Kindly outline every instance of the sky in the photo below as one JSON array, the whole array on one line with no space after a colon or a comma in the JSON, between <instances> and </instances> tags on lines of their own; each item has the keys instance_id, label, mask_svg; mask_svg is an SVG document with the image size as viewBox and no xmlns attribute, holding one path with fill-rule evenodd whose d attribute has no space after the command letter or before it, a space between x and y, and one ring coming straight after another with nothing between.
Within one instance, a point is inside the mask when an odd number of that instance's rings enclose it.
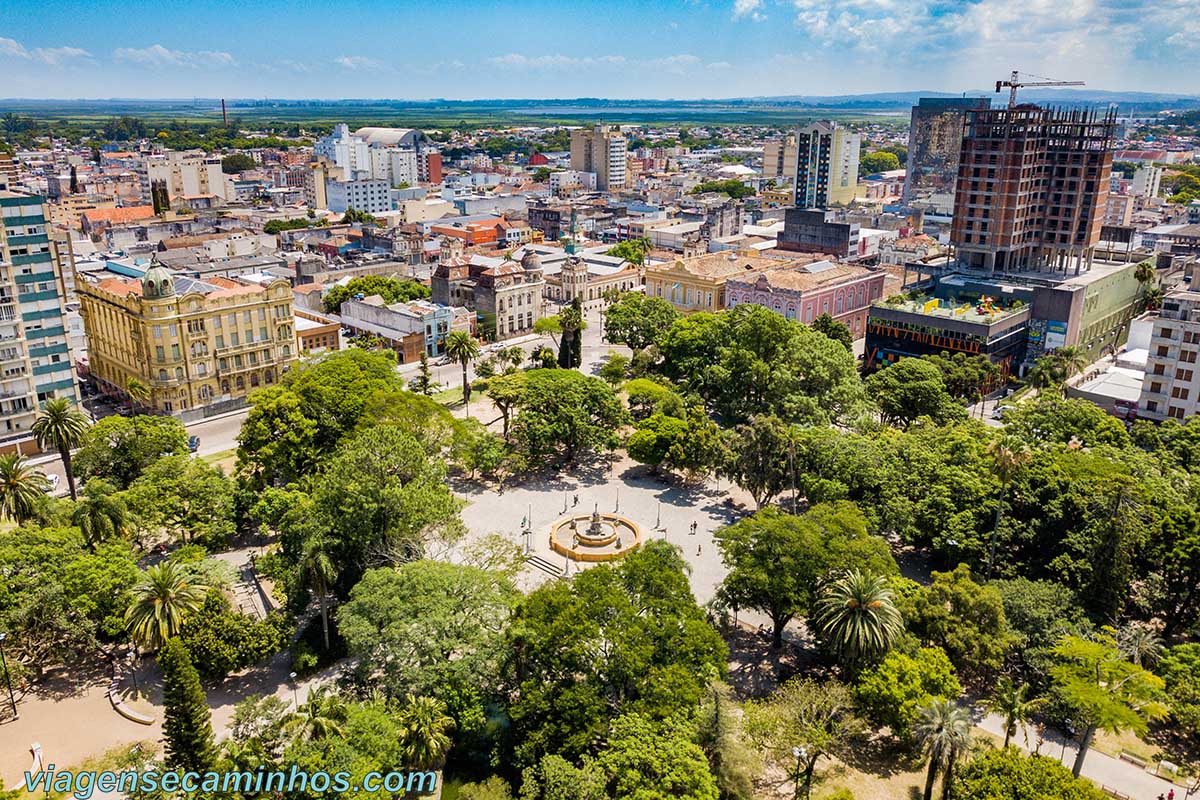
<instances>
[{"instance_id":1,"label":"sky","mask_svg":"<svg viewBox=\"0 0 1200 800\"><path fill-rule=\"evenodd\" d=\"M956 92L988 88L1013 69L1064 80L1084 80L1091 89L1200 93L1200 2L1196 0L627 0L511 0L487 3L470 0L156 0L1 0L0 5L0 98L182 98L186 97L357 98L711 98L801 94L816 95L923 90Z\"/></svg>"}]
</instances>

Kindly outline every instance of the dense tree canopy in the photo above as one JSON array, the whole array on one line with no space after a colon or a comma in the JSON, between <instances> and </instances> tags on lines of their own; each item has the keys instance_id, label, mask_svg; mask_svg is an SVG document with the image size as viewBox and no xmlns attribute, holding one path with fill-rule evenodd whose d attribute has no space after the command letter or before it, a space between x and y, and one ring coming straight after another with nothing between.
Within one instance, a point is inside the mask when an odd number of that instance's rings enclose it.
<instances>
[{"instance_id":1,"label":"dense tree canopy","mask_svg":"<svg viewBox=\"0 0 1200 800\"><path fill-rule=\"evenodd\" d=\"M333 286L323 297L325 312L339 314L342 303L359 295L366 296L379 295L386 304L407 302L414 299L429 299L430 289L417 281L397 278L392 276L372 275L351 278L346 284Z\"/></svg>"},{"instance_id":2,"label":"dense tree canopy","mask_svg":"<svg viewBox=\"0 0 1200 800\"><path fill-rule=\"evenodd\" d=\"M726 647L694 601L680 554L664 542L653 540L615 566L599 565L577 575L573 581L549 583L529 594L518 607L507 638L507 680L514 695L510 708L518 761L530 766L548 752L575 758L587 751L617 714L640 713L661 721L698 704L708 679L723 674L726 667Z\"/></svg>"}]
</instances>

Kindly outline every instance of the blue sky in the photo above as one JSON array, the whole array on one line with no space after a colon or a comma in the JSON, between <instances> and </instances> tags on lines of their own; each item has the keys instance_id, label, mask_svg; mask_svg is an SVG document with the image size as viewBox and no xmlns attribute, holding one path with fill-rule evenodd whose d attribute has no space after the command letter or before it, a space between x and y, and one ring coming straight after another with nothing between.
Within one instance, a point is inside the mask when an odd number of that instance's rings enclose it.
<instances>
[{"instance_id":1,"label":"blue sky","mask_svg":"<svg viewBox=\"0 0 1200 800\"><path fill-rule=\"evenodd\" d=\"M1087 81L1089 88L1200 93L1200 2L1196 0L864 0L594 0L487 3L455 0L337 0L322 2L270 0L122 0L4 0L0 9L0 97L346 97L445 98L538 97L688 98L788 94L831 94L922 89L952 91L985 88L1014 68L1036 74Z\"/></svg>"}]
</instances>

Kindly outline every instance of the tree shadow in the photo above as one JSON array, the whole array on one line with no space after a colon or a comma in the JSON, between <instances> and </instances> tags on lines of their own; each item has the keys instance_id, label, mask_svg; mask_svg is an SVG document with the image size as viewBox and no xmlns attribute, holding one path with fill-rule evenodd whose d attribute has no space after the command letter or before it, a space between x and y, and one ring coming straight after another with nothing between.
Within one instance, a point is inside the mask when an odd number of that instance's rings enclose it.
<instances>
[{"instance_id":1,"label":"tree shadow","mask_svg":"<svg viewBox=\"0 0 1200 800\"><path fill-rule=\"evenodd\" d=\"M37 678L27 683L21 695L56 701L66 700L80 695L91 688L101 692L109 679L108 663L103 657L97 657L46 668Z\"/></svg>"},{"instance_id":2,"label":"tree shadow","mask_svg":"<svg viewBox=\"0 0 1200 800\"><path fill-rule=\"evenodd\" d=\"M854 747L847 749L839 759L857 771L884 779L889 779L898 774L913 772L924 766L923 758L911 749L888 734L878 733L857 742Z\"/></svg>"}]
</instances>

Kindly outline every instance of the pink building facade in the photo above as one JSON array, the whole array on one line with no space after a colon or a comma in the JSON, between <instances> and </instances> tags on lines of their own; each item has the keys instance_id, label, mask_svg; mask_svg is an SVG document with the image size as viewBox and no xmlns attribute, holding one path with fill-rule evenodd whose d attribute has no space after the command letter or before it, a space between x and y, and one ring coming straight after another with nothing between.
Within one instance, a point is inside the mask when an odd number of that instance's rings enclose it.
<instances>
[{"instance_id":1,"label":"pink building facade","mask_svg":"<svg viewBox=\"0 0 1200 800\"><path fill-rule=\"evenodd\" d=\"M726 282L726 308L748 303L764 306L784 316L807 324L824 313L847 325L855 339L865 336L867 317L871 304L882 297L886 273L848 264L818 262L806 266L775 269L742 277L730 277Z\"/></svg>"}]
</instances>

